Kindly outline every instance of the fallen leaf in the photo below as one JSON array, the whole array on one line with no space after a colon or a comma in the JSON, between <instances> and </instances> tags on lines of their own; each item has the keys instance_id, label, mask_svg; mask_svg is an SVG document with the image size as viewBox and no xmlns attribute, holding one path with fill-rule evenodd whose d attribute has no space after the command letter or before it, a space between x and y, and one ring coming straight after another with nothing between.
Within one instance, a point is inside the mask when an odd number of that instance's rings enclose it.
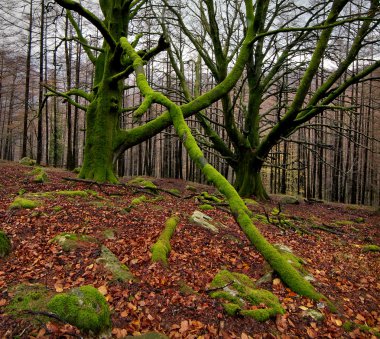
<instances>
[{"instance_id":1,"label":"fallen leaf","mask_svg":"<svg viewBox=\"0 0 380 339\"><path fill-rule=\"evenodd\" d=\"M308 307L304 306L299 306L300 309L305 311L308 310Z\"/></svg>"},{"instance_id":2,"label":"fallen leaf","mask_svg":"<svg viewBox=\"0 0 380 339\"><path fill-rule=\"evenodd\" d=\"M339 319L335 319L335 321L336 325L340 327L341 325L342 327L342 321Z\"/></svg>"},{"instance_id":3,"label":"fallen leaf","mask_svg":"<svg viewBox=\"0 0 380 339\"><path fill-rule=\"evenodd\" d=\"M60 293L63 292L63 285L59 283L56 283L54 286L54 287L56 291L56 292Z\"/></svg>"},{"instance_id":4,"label":"fallen leaf","mask_svg":"<svg viewBox=\"0 0 380 339\"><path fill-rule=\"evenodd\" d=\"M357 320L361 321L365 321L365 316L364 318L361 314L357 314L356 317Z\"/></svg>"},{"instance_id":5,"label":"fallen leaf","mask_svg":"<svg viewBox=\"0 0 380 339\"><path fill-rule=\"evenodd\" d=\"M275 278L273 281L273 285L279 285L281 282L282 281L278 278Z\"/></svg>"},{"instance_id":6,"label":"fallen leaf","mask_svg":"<svg viewBox=\"0 0 380 339\"><path fill-rule=\"evenodd\" d=\"M189 328L189 324L187 320L183 320L185 321L181 321L181 323L179 331L181 333L187 332Z\"/></svg>"},{"instance_id":7,"label":"fallen leaf","mask_svg":"<svg viewBox=\"0 0 380 339\"><path fill-rule=\"evenodd\" d=\"M97 288L99 292L103 295L106 295L107 293L107 287L104 285L101 286Z\"/></svg>"}]
</instances>

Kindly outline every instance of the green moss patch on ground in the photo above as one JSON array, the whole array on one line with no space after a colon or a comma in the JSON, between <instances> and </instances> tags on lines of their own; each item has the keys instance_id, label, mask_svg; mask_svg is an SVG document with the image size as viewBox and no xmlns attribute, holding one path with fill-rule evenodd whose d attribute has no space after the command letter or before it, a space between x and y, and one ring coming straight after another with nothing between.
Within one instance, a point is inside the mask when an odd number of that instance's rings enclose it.
<instances>
[{"instance_id":1,"label":"green moss patch on ground","mask_svg":"<svg viewBox=\"0 0 380 339\"><path fill-rule=\"evenodd\" d=\"M46 306L53 293L45 286L41 284L21 284L15 286L10 289L10 295L12 295L11 302L5 307L5 311L10 314L17 315L21 315L23 311L45 311L47 310Z\"/></svg>"},{"instance_id":2,"label":"green moss patch on ground","mask_svg":"<svg viewBox=\"0 0 380 339\"><path fill-rule=\"evenodd\" d=\"M155 193L157 193L157 186L151 181L142 177L136 177L128 181L129 186L130 185L134 185L139 186L143 188L149 189L151 191Z\"/></svg>"},{"instance_id":3,"label":"green moss patch on ground","mask_svg":"<svg viewBox=\"0 0 380 339\"><path fill-rule=\"evenodd\" d=\"M380 252L380 246L373 244L367 244L369 245L364 245L362 248L363 252Z\"/></svg>"},{"instance_id":4,"label":"green moss patch on ground","mask_svg":"<svg viewBox=\"0 0 380 339\"><path fill-rule=\"evenodd\" d=\"M216 275L210 285L211 292L209 296L223 300L223 306L227 314L232 315L241 315L251 317L258 321L264 321L279 314L283 314L284 310L279 302L278 298L274 294L269 291L261 289L256 289L254 282L247 276L243 274L231 272L227 270L221 270Z\"/></svg>"},{"instance_id":5,"label":"green moss patch on ground","mask_svg":"<svg viewBox=\"0 0 380 339\"><path fill-rule=\"evenodd\" d=\"M11 209L33 209L41 205L40 201L32 200L20 197L16 197L9 207Z\"/></svg>"}]
</instances>

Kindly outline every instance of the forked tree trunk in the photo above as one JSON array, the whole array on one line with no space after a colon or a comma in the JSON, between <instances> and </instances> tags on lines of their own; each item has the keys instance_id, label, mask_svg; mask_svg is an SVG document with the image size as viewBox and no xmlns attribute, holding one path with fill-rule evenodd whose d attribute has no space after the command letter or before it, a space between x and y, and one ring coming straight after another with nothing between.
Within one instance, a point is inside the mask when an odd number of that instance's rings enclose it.
<instances>
[{"instance_id":1,"label":"forked tree trunk","mask_svg":"<svg viewBox=\"0 0 380 339\"><path fill-rule=\"evenodd\" d=\"M239 165L235 168L236 178L234 185L235 188L241 197L250 197L254 196L257 200L268 200L269 197L264 186L262 181L261 172L262 162L254 158L250 151L248 151L239 159L238 163Z\"/></svg>"}]
</instances>

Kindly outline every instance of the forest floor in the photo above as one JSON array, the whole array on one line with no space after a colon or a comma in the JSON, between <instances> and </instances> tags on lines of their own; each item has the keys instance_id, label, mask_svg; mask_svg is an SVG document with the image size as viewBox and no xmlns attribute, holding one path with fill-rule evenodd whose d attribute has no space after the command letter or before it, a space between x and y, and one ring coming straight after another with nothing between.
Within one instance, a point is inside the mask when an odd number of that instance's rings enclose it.
<instances>
[{"instance_id":1,"label":"forest floor","mask_svg":"<svg viewBox=\"0 0 380 339\"><path fill-rule=\"evenodd\" d=\"M145 190L130 186L102 185L66 180L67 176L75 179L75 174L63 170L47 168L48 181L44 183L33 183L30 167L2 161L0 165L0 229L8 234L12 242L13 249L10 255L0 259L0 337L8 338L53 337L79 337L76 327L51 319L44 324L30 316L26 318L7 314L6 309L12 298L12 288L18 284L43 284L53 291L62 292L78 286L91 284L100 290L106 298L112 310L112 337L118 338L148 332L160 332L172 338L289 338L293 337L368 338L380 336L380 252L365 252L365 244L380 244L380 215L378 210L360 206L324 203L281 205L282 213L298 227L308 229L313 234L300 234L291 229L282 229L272 224L254 222L270 242L286 245L306 261L306 269L315 277L313 285L336 305L338 311L333 313L324 305L293 293L276 276L259 286L273 292L279 299L286 313L261 323L247 317L226 315L219 300L211 298L207 290L215 274L222 268L246 274L256 282L268 269L263 258L250 244L227 209L217 208L203 212L228 227L214 234L190 222L189 217L201 204L195 196L203 191L214 192L212 187L170 179L153 180L159 188L180 190L181 198L160 190L162 198L130 207L132 199L144 194L150 199L155 197ZM172 239L168 267L152 262L150 248L164 228L165 221L174 214L181 218ZM106 245L130 270L138 280L123 282L115 281L107 270L96 261L100 251L100 245ZM21 192L26 197L29 193L92 189L99 194L85 197L70 197L62 195L48 195L37 197L42 204L34 209L9 209L10 204ZM84 242L71 251L63 251L61 247L50 240L60 232L73 232L93 236L98 242ZM278 206L278 196L271 201L251 207L254 213L268 214ZM309 314L311 308L323 314L323 319L315 320ZM312 226L330 227L336 235ZM187 184L195 185L197 193L186 189ZM106 230L112 230L115 239L108 239Z\"/></svg>"}]
</instances>

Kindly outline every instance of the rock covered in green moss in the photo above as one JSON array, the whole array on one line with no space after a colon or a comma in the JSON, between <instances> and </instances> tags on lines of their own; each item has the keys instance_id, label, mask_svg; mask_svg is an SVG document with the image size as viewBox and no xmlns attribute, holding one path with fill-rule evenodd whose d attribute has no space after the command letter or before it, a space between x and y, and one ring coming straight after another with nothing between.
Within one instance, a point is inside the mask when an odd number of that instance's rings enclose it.
<instances>
[{"instance_id":1,"label":"rock covered in green moss","mask_svg":"<svg viewBox=\"0 0 380 339\"><path fill-rule=\"evenodd\" d=\"M47 181L48 179L48 177L44 169L40 167L36 167L30 174L34 176L33 179L34 182L39 183L43 183Z\"/></svg>"},{"instance_id":2,"label":"rock covered in green moss","mask_svg":"<svg viewBox=\"0 0 380 339\"><path fill-rule=\"evenodd\" d=\"M213 210L214 208L212 205L208 204L203 204L199 206L199 209L202 210Z\"/></svg>"},{"instance_id":3,"label":"rock covered in green moss","mask_svg":"<svg viewBox=\"0 0 380 339\"><path fill-rule=\"evenodd\" d=\"M141 195L140 197L134 198L131 202L131 206L135 206L142 203L143 202L147 201L147 199L145 195Z\"/></svg>"},{"instance_id":4,"label":"rock covered in green moss","mask_svg":"<svg viewBox=\"0 0 380 339\"><path fill-rule=\"evenodd\" d=\"M101 246L101 254L99 258L97 259L97 263L101 264L108 270L112 273L114 279L121 281L126 281L133 280L135 279L132 273L131 273L126 265L121 263L117 257L105 246Z\"/></svg>"},{"instance_id":5,"label":"rock covered in green moss","mask_svg":"<svg viewBox=\"0 0 380 339\"><path fill-rule=\"evenodd\" d=\"M47 304L49 311L55 314L63 320L75 326L79 329L85 332L90 332L94 334L98 334L107 330L110 328L111 324L109 307L106 300L102 294L95 288L92 286L88 285L73 289L67 293L61 293L54 296Z\"/></svg>"},{"instance_id":6,"label":"rock covered in green moss","mask_svg":"<svg viewBox=\"0 0 380 339\"><path fill-rule=\"evenodd\" d=\"M50 242L57 243L61 246L64 251L68 251L72 250L76 248L80 245L81 242L87 242L91 243L97 242L97 239L93 237L84 234L66 233L62 233L55 236L52 240L51 238Z\"/></svg>"},{"instance_id":7,"label":"rock covered in green moss","mask_svg":"<svg viewBox=\"0 0 380 339\"><path fill-rule=\"evenodd\" d=\"M19 162L20 164L28 166L34 166L36 163L36 161L28 157L25 157L19 160Z\"/></svg>"},{"instance_id":8,"label":"rock covered in green moss","mask_svg":"<svg viewBox=\"0 0 380 339\"><path fill-rule=\"evenodd\" d=\"M179 218L175 216L170 218L166 221L164 230L160 235L156 243L151 247L152 257L152 262L160 262L166 266L168 264L167 257L171 249L170 240L177 226Z\"/></svg>"},{"instance_id":9,"label":"rock covered in green moss","mask_svg":"<svg viewBox=\"0 0 380 339\"><path fill-rule=\"evenodd\" d=\"M4 257L8 255L10 253L11 249L11 242L5 232L1 231L0 232L0 257Z\"/></svg>"},{"instance_id":10,"label":"rock covered in green moss","mask_svg":"<svg viewBox=\"0 0 380 339\"><path fill-rule=\"evenodd\" d=\"M33 209L39 206L41 202L37 201L28 199L20 197L16 197L14 201L11 203L10 208L13 209Z\"/></svg>"},{"instance_id":11,"label":"rock covered in green moss","mask_svg":"<svg viewBox=\"0 0 380 339\"><path fill-rule=\"evenodd\" d=\"M146 188L150 190L155 193L157 192L157 186L151 181L141 177L137 177L128 181L128 184L141 186L142 188Z\"/></svg>"},{"instance_id":12,"label":"rock covered in green moss","mask_svg":"<svg viewBox=\"0 0 380 339\"><path fill-rule=\"evenodd\" d=\"M300 204L300 202L298 198L293 196L283 196L280 200L280 204L296 204L296 205Z\"/></svg>"},{"instance_id":13,"label":"rock covered in green moss","mask_svg":"<svg viewBox=\"0 0 380 339\"><path fill-rule=\"evenodd\" d=\"M227 270L222 270L217 273L210 285L210 289L214 290L210 294L211 297L224 300L223 306L227 314L232 315L236 315L238 314L251 317L258 321L264 321L271 317L285 313L279 302L278 298L269 291L261 289L256 289L254 282L247 276L243 274L231 272Z\"/></svg>"}]
</instances>

